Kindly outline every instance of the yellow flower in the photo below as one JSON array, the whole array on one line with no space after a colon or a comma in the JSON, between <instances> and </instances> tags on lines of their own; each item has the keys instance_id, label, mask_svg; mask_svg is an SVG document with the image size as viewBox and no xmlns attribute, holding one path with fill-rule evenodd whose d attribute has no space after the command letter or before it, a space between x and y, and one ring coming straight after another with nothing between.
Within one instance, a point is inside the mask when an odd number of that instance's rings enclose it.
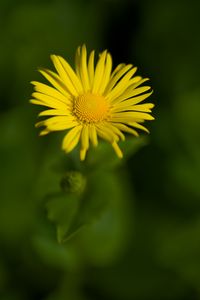
<instances>
[{"instance_id":1,"label":"yellow flower","mask_svg":"<svg viewBox=\"0 0 200 300\"><path fill-rule=\"evenodd\" d=\"M122 158L123 154L118 144L119 140L126 140L123 132L132 134L138 136L137 132L134 128L149 132L142 124L145 120L154 120L150 113L154 105L151 103L139 104L144 100L152 93L150 86L140 86L149 79L138 76L134 76L137 69L130 64L119 64L112 72L112 57L106 50L101 53L95 67L94 58L94 51L92 51L87 60L87 53L86 46L84 45L76 50L75 72L71 67L61 56L53 55L51 57L57 73L44 69L39 70L42 75L51 83L51 87L45 84L33 81L35 91L32 95L34 99L30 100L31 103L48 107L48 109L40 113L39 116L52 116L37 123L36 127L43 126L44 128L39 135L45 135L52 131L69 130L65 136L62 143L62 149L68 153L73 150L80 140L80 159L84 161L90 142L97 147L99 137L107 141L111 144L119 158Z\"/></svg>"}]
</instances>

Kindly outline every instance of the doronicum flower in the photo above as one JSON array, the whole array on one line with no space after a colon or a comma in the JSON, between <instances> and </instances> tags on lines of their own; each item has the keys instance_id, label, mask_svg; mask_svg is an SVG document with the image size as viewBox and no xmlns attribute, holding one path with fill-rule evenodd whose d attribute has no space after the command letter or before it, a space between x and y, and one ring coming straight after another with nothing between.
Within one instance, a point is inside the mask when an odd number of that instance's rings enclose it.
<instances>
[{"instance_id":1,"label":"doronicum flower","mask_svg":"<svg viewBox=\"0 0 200 300\"><path fill-rule=\"evenodd\" d=\"M137 68L130 64L119 64L112 72L112 57L106 50L101 53L95 66L94 60L95 56L94 49L89 55L88 60L86 46L77 48L75 62L75 72L71 67L66 60L60 56L54 55L50 55L57 73L46 69L39 69L40 73L50 82L51 86L35 81L31 82L34 86L35 91L32 95L34 99L29 100L31 103L49 108L38 115L48 117L36 124L36 127L44 127L39 135L45 135L53 131L68 130L62 142L62 149L67 153L71 152L80 141L80 159L84 160L90 144L97 146L99 137L109 142L112 146L119 158L122 158L123 154L117 142L125 140L125 133L129 133L138 137L137 129L148 131L142 124L145 120L154 120L150 113L154 105L151 103L140 103L152 94L150 86L140 86L149 79L135 76Z\"/></svg>"}]
</instances>

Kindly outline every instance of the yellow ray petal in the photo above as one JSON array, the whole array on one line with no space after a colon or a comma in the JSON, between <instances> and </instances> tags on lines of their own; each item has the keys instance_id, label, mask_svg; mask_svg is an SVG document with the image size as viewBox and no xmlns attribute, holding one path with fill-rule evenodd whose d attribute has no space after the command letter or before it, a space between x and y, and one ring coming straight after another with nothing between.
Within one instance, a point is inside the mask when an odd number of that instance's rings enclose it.
<instances>
[{"instance_id":1,"label":"yellow ray petal","mask_svg":"<svg viewBox=\"0 0 200 300\"><path fill-rule=\"evenodd\" d=\"M152 90L151 92L138 96L136 96L132 98L130 98L124 101L120 101L114 104L113 107L117 107L132 106L137 104L143 101L150 96L153 92Z\"/></svg>"},{"instance_id":2,"label":"yellow ray petal","mask_svg":"<svg viewBox=\"0 0 200 300\"><path fill-rule=\"evenodd\" d=\"M32 95L35 99L39 100L43 103L48 105L49 107L61 109L68 109L69 106L65 103L52 97L41 93L35 92Z\"/></svg>"},{"instance_id":3,"label":"yellow ray petal","mask_svg":"<svg viewBox=\"0 0 200 300\"><path fill-rule=\"evenodd\" d=\"M112 101L112 100L120 96L130 84L129 81L132 76L133 76L137 69L136 67L128 71L126 75L124 75L124 76L116 85L107 95L106 97L111 103Z\"/></svg>"},{"instance_id":4,"label":"yellow ray petal","mask_svg":"<svg viewBox=\"0 0 200 300\"><path fill-rule=\"evenodd\" d=\"M44 120L40 121L35 125L36 127L43 126L51 126L55 124L61 123L65 123L73 121L75 121L75 120L73 116L54 116L49 118L48 118Z\"/></svg>"},{"instance_id":5,"label":"yellow ray petal","mask_svg":"<svg viewBox=\"0 0 200 300\"><path fill-rule=\"evenodd\" d=\"M129 122L128 125L129 125L142 130L148 133L149 133L149 130L145 127L143 125L139 124L136 122Z\"/></svg>"},{"instance_id":6,"label":"yellow ray petal","mask_svg":"<svg viewBox=\"0 0 200 300\"><path fill-rule=\"evenodd\" d=\"M115 75L111 74L111 79L106 88L104 95L107 95L113 88L120 79L126 72L132 68L132 65L131 64L127 65L122 64L120 65L115 69L117 70L117 68L120 70L116 71L112 72L114 73L115 72Z\"/></svg>"},{"instance_id":7,"label":"yellow ray petal","mask_svg":"<svg viewBox=\"0 0 200 300\"><path fill-rule=\"evenodd\" d=\"M89 91L90 89L89 79L87 65L87 52L86 47L84 44L81 49L80 56L80 63L79 70L80 74L83 87L85 92Z\"/></svg>"},{"instance_id":8,"label":"yellow ray petal","mask_svg":"<svg viewBox=\"0 0 200 300\"><path fill-rule=\"evenodd\" d=\"M62 115L66 116L70 116L71 114L72 113L66 110L50 109L49 109L41 112L40 112L38 116L62 116Z\"/></svg>"},{"instance_id":9,"label":"yellow ray petal","mask_svg":"<svg viewBox=\"0 0 200 300\"><path fill-rule=\"evenodd\" d=\"M94 61L95 51L93 50L90 54L88 64L88 74L90 83L90 87L94 86L93 85L94 75Z\"/></svg>"},{"instance_id":10,"label":"yellow ray petal","mask_svg":"<svg viewBox=\"0 0 200 300\"><path fill-rule=\"evenodd\" d=\"M76 146L80 139L81 130L82 126L80 125L79 125L70 130L66 135L63 140L62 145L62 149L68 153L72 151L75 147Z\"/></svg>"},{"instance_id":11,"label":"yellow ray petal","mask_svg":"<svg viewBox=\"0 0 200 300\"><path fill-rule=\"evenodd\" d=\"M115 152L119 158L123 158L123 154L120 148L116 142L114 142L113 141L112 146L115 151Z\"/></svg>"},{"instance_id":12,"label":"yellow ray petal","mask_svg":"<svg viewBox=\"0 0 200 300\"><path fill-rule=\"evenodd\" d=\"M80 80L74 71L66 60L60 56L58 56L59 59L70 79L74 87L79 94L82 93L83 93L83 88L82 84Z\"/></svg>"},{"instance_id":13,"label":"yellow ray petal","mask_svg":"<svg viewBox=\"0 0 200 300\"><path fill-rule=\"evenodd\" d=\"M102 130L102 129L97 126L96 129L97 130L97 134L103 139L111 143L113 143L114 140L112 136L111 136L106 132Z\"/></svg>"},{"instance_id":14,"label":"yellow ray petal","mask_svg":"<svg viewBox=\"0 0 200 300\"><path fill-rule=\"evenodd\" d=\"M101 84L104 72L105 67L105 63L106 55L107 51L105 50L100 56L99 61L98 59L97 65L95 71L93 83L92 90L93 93L98 93L99 87L100 89L100 84Z\"/></svg>"},{"instance_id":15,"label":"yellow ray petal","mask_svg":"<svg viewBox=\"0 0 200 300\"><path fill-rule=\"evenodd\" d=\"M141 76L138 76L134 77L134 78L130 80L131 84L130 86L130 90L132 90L136 89L136 87L140 86L142 84L147 81L149 81L149 78L142 78ZM135 81L134 79L138 78L137 77L139 78ZM128 91L129 90L125 91L128 92Z\"/></svg>"},{"instance_id":16,"label":"yellow ray petal","mask_svg":"<svg viewBox=\"0 0 200 300\"><path fill-rule=\"evenodd\" d=\"M52 85L64 95L68 97L70 100L71 96L67 90L65 85L64 83L59 76L55 73L47 69L39 69L39 71Z\"/></svg>"},{"instance_id":17,"label":"yellow ray petal","mask_svg":"<svg viewBox=\"0 0 200 300\"><path fill-rule=\"evenodd\" d=\"M138 84L142 79L142 77L140 76L134 76L134 77L130 79L129 84L130 82L130 86L133 85L140 85Z\"/></svg>"},{"instance_id":18,"label":"yellow ray petal","mask_svg":"<svg viewBox=\"0 0 200 300\"><path fill-rule=\"evenodd\" d=\"M59 131L69 129L74 127L78 125L79 124L75 121L67 121L69 122L58 123L51 125L50 125L46 128L51 131Z\"/></svg>"},{"instance_id":19,"label":"yellow ray petal","mask_svg":"<svg viewBox=\"0 0 200 300\"><path fill-rule=\"evenodd\" d=\"M127 99L132 98L140 94L142 94L151 89L151 87L149 86L142 86L142 87L131 89L128 88L120 97L115 98L112 102L112 104L117 104Z\"/></svg>"},{"instance_id":20,"label":"yellow ray petal","mask_svg":"<svg viewBox=\"0 0 200 300\"><path fill-rule=\"evenodd\" d=\"M45 129L43 130L39 133L39 136L43 136L49 134L51 132Z\"/></svg>"},{"instance_id":21,"label":"yellow ray petal","mask_svg":"<svg viewBox=\"0 0 200 300\"><path fill-rule=\"evenodd\" d=\"M134 105L132 109L135 111L143 112L147 112L151 113L152 111L153 106L154 108L154 104L152 103L146 103L144 104Z\"/></svg>"},{"instance_id":22,"label":"yellow ray petal","mask_svg":"<svg viewBox=\"0 0 200 300\"><path fill-rule=\"evenodd\" d=\"M116 124L112 125L111 123L107 122L105 123L107 124L105 124L108 129L109 127L111 131L112 131L122 139L120 140L123 140L124 142L125 138L125 137L123 133L119 130L120 128L119 129L116 125L115 127Z\"/></svg>"},{"instance_id":23,"label":"yellow ray petal","mask_svg":"<svg viewBox=\"0 0 200 300\"><path fill-rule=\"evenodd\" d=\"M113 71L111 74L111 78L109 79L112 79L116 74L117 73L123 68L127 65L124 63L122 63L118 65L117 66Z\"/></svg>"},{"instance_id":24,"label":"yellow ray petal","mask_svg":"<svg viewBox=\"0 0 200 300\"><path fill-rule=\"evenodd\" d=\"M94 125L91 125L89 128L89 136L91 141L94 147L95 145L95 148L98 144L97 134L96 129Z\"/></svg>"},{"instance_id":25,"label":"yellow ray petal","mask_svg":"<svg viewBox=\"0 0 200 300\"><path fill-rule=\"evenodd\" d=\"M87 149L85 148L81 149L80 150L80 160L83 161L85 160Z\"/></svg>"},{"instance_id":26,"label":"yellow ray petal","mask_svg":"<svg viewBox=\"0 0 200 300\"><path fill-rule=\"evenodd\" d=\"M130 100L133 106L134 105L135 105L143 101L150 96L153 92L153 91L150 92L143 95L138 96L131 98L128 100L126 101L129 101Z\"/></svg>"},{"instance_id":27,"label":"yellow ray petal","mask_svg":"<svg viewBox=\"0 0 200 300\"><path fill-rule=\"evenodd\" d=\"M78 125L78 123L71 117L55 116L57 117L52 117L46 120L41 121L35 124L36 127L44 126L47 128L44 130L53 131L57 131L71 128Z\"/></svg>"},{"instance_id":28,"label":"yellow ray petal","mask_svg":"<svg viewBox=\"0 0 200 300\"><path fill-rule=\"evenodd\" d=\"M75 68L77 76L81 79L80 72L80 47L78 47L75 55Z\"/></svg>"},{"instance_id":29,"label":"yellow ray petal","mask_svg":"<svg viewBox=\"0 0 200 300\"><path fill-rule=\"evenodd\" d=\"M83 126L81 134L81 148L84 149L88 149L89 147L89 137L88 126L86 125L84 126Z\"/></svg>"},{"instance_id":30,"label":"yellow ray petal","mask_svg":"<svg viewBox=\"0 0 200 300\"><path fill-rule=\"evenodd\" d=\"M29 102L33 104L47 107L51 108L60 109L64 109L63 106L58 106L60 105L54 102L56 101L49 102L49 101L45 103L43 101L35 99L30 99Z\"/></svg>"},{"instance_id":31,"label":"yellow ray petal","mask_svg":"<svg viewBox=\"0 0 200 300\"><path fill-rule=\"evenodd\" d=\"M138 137L140 135L135 130L121 123L115 123L115 126L121 130L128 133L133 134L133 135Z\"/></svg>"},{"instance_id":32,"label":"yellow ray petal","mask_svg":"<svg viewBox=\"0 0 200 300\"><path fill-rule=\"evenodd\" d=\"M74 96L78 96L78 92L77 91L72 83L72 82L68 74L64 68L62 63L61 62L58 56L54 55L51 55L51 60L52 60L55 67L60 77L64 83L66 88L70 94Z\"/></svg>"},{"instance_id":33,"label":"yellow ray petal","mask_svg":"<svg viewBox=\"0 0 200 300\"><path fill-rule=\"evenodd\" d=\"M119 137L109 128L104 125L106 124L102 125L98 124L100 125L96 125L97 131L98 134L106 140L107 140L112 143L112 142L117 141L117 142L119 141Z\"/></svg>"},{"instance_id":34,"label":"yellow ray petal","mask_svg":"<svg viewBox=\"0 0 200 300\"><path fill-rule=\"evenodd\" d=\"M127 98L130 98L140 94L142 94L151 89L151 87L149 86L141 86L143 87L135 88L132 92L131 90L128 94L127 92Z\"/></svg>"},{"instance_id":35,"label":"yellow ray petal","mask_svg":"<svg viewBox=\"0 0 200 300\"><path fill-rule=\"evenodd\" d=\"M67 97L54 88L42 83L35 81L33 81L30 83L34 85L34 90L37 92L39 92L52 97L65 103L71 103L71 99Z\"/></svg>"},{"instance_id":36,"label":"yellow ray petal","mask_svg":"<svg viewBox=\"0 0 200 300\"><path fill-rule=\"evenodd\" d=\"M150 120L154 120L154 116L153 118L150 114L141 112L136 112L132 111L130 112L123 112L115 113L112 115L111 122L114 119L120 118L124 118L125 119L131 117L129 118L137 119Z\"/></svg>"},{"instance_id":37,"label":"yellow ray petal","mask_svg":"<svg viewBox=\"0 0 200 300\"><path fill-rule=\"evenodd\" d=\"M98 90L99 95L100 94L103 94L104 91L109 82L112 69L112 58L110 54L108 53L107 52L106 59L104 73L102 77L102 81L100 86Z\"/></svg>"},{"instance_id":38,"label":"yellow ray petal","mask_svg":"<svg viewBox=\"0 0 200 300\"><path fill-rule=\"evenodd\" d=\"M118 105L115 106L111 109L112 113L128 111L134 111L143 112L147 112L151 113L151 109L154 107L154 104L150 103L141 104L137 105L126 105L126 101L122 102L120 106Z\"/></svg>"},{"instance_id":39,"label":"yellow ray petal","mask_svg":"<svg viewBox=\"0 0 200 300\"><path fill-rule=\"evenodd\" d=\"M129 93L133 91L137 87L143 83L149 80L149 78L146 78L142 79L142 77L138 76L136 76L131 79L130 79L126 89L121 96L117 97L116 98L112 100L112 104L118 103L119 102L123 100L128 98Z\"/></svg>"}]
</instances>

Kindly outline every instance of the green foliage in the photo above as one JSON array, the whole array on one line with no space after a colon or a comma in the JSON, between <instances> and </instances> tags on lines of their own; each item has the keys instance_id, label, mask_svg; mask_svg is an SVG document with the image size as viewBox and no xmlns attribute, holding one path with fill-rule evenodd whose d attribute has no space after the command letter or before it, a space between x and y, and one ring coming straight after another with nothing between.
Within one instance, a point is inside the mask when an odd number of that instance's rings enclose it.
<instances>
[{"instance_id":1,"label":"green foliage","mask_svg":"<svg viewBox=\"0 0 200 300\"><path fill-rule=\"evenodd\" d=\"M100 265L115 260L121 250L123 250L127 242L128 227L130 226L131 222L128 218L128 192L123 182L120 182L120 178L112 172L109 173L100 171L89 175L87 179L87 182L85 190L81 195L76 193L62 193L58 195L53 195L48 198L47 203L48 218L56 224L57 230L57 236L59 243L69 243L69 240L78 245L82 249L82 253L89 262Z\"/></svg>"},{"instance_id":2,"label":"green foliage","mask_svg":"<svg viewBox=\"0 0 200 300\"><path fill-rule=\"evenodd\" d=\"M70 0L46 1L2 0L0 6L0 30L1 34L0 63L1 67L0 162L0 300L33 300L37 299L52 300L92 300L96 299L125 300L184 300L189 299L198 300L200 296L200 244L199 203L200 189L199 183L200 163L200 135L199 111L200 107L199 70L200 37L199 32L199 1L176 0L162 1L111 1ZM147 125L151 133L149 137L136 138L129 136L120 145L124 153L123 160L117 158L111 146L101 141L98 147L90 150L85 163L79 161L78 149L69 155L62 153L60 146L63 135L58 133L40 138L34 126L38 109L27 104L33 89L28 81L40 79L35 69L41 66L52 68L48 54L57 53L73 61L74 51L84 41L90 49L108 49L113 55L113 66L121 62L132 63L138 66L138 75L150 77L154 92L151 100L156 104L154 112L155 122Z\"/></svg>"},{"instance_id":3,"label":"green foliage","mask_svg":"<svg viewBox=\"0 0 200 300\"><path fill-rule=\"evenodd\" d=\"M88 154L87 162L87 166L94 168L111 169L119 167L124 164L124 162L128 160L130 156L134 155L139 149L147 144L147 139L143 137L137 137L137 138L129 136L125 141L120 143L120 147L121 147L124 154L124 158L122 160L118 158L114 152L114 151L109 143L103 141L99 144L97 148L91 148L91 149Z\"/></svg>"}]
</instances>

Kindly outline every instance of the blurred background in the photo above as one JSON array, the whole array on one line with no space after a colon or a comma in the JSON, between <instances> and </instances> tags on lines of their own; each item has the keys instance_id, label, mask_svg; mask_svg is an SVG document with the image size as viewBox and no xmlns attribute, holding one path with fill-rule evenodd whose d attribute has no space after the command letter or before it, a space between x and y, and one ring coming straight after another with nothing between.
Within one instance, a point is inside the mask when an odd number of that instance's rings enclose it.
<instances>
[{"instance_id":1,"label":"blurred background","mask_svg":"<svg viewBox=\"0 0 200 300\"><path fill-rule=\"evenodd\" d=\"M0 149L0 300L130 300L134 299L141 300L193 300L200 299L200 93L200 40L199 1L177 0L131 0L56 0L0 0L0 59L1 99L0 126L1 130ZM43 80L36 70L41 66L53 69L48 55L53 53L61 55L73 64L75 49L84 42L89 50L96 49L97 53L105 49L112 53L114 66L122 62L137 64L140 75L150 77L154 93L150 99L156 105L153 113L156 120L147 126L152 133L138 141L122 164L102 169L89 179L88 198L92 200L83 208L84 214L76 211L78 221L73 219L80 191L73 193L70 189L69 176L65 174L63 189L71 203L66 206L66 214L62 215L60 210L66 205L65 198L59 191L62 174L67 170L80 172L71 177L79 187L84 185L85 169L74 162L74 158L65 158L60 148L62 136L57 133L40 139L34 125L39 109L28 104L32 91L31 80ZM89 220L90 225L80 229L80 219ZM107 166L107 160L101 156L102 163ZM99 166L92 164L93 170ZM50 195L45 201L45 194ZM95 221L91 221L94 213Z\"/></svg>"}]
</instances>

